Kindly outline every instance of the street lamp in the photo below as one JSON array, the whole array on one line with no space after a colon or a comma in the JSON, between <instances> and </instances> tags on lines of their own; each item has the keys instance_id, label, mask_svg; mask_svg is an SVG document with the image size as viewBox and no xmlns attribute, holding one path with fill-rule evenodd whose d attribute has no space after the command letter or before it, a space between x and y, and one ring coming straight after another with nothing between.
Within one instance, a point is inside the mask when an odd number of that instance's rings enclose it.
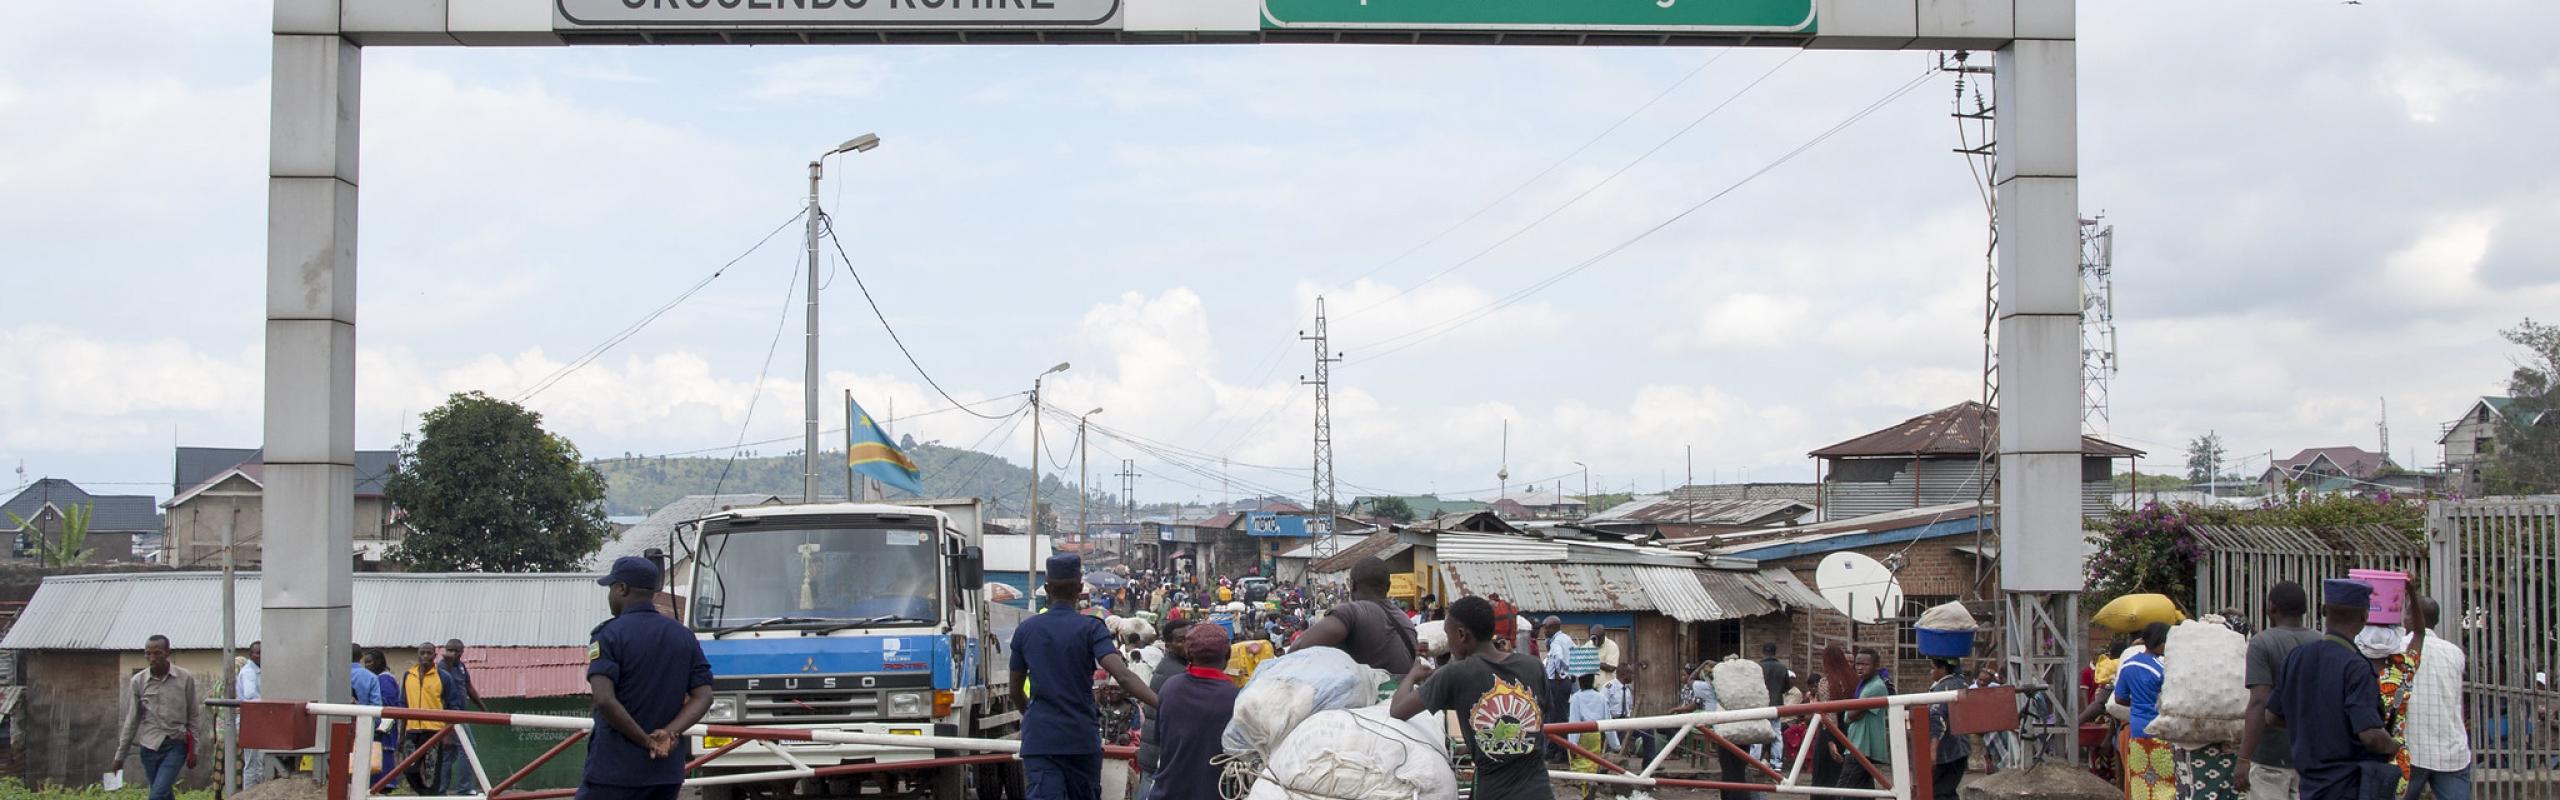
<instances>
[{"instance_id":1,"label":"street lamp","mask_svg":"<svg viewBox=\"0 0 2560 800\"><path fill-rule=\"evenodd\" d=\"M1078 417L1079 426L1077 437L1079 456L1079 534L1088 533L1089 481L1089 450L1086 430L1089 417L1103 412L1103 408L1098 407Z\"/></svg>"},{"instance_id":2,"label":"street lamp","mask_svg":"<svg viewBox=\"0 0 2560 800\"><path fill-rule=\"evenodd\" d=\"M1577 461L1572 461L1576 466L1580 468L1582 472L1584 492L1582 498L1586 505L1586 515L1592 511L1589 507L1590 495L1590 491L1589 472L1587 464Z\"/></svg>"},{"instance_id":3,"label":"street lamp","mask_svg":"<svg viewBox=\"0 0 2560 800\"><path fill-rule=\"evenodd\" d=\"M819 190L824 159L847 151L866 152L877 147L881 142L877 134L865 133L841 144L808 163L809 191L805 212L806 248L808 262L807 275L804 394L805 404L804 431L804 484L803 503L814 503L817 483L819 354L819 283L820 263L819 247L820 225Z\"/></svg>"},{"instance_id":4,"label":"street lamp","mask_svg":"<svg viewBox=\"0 0 2560 800\"><path fill-rule=\"evenodd\" d=\"M1030 461L1031 472L1027 529L1028 533L1026 572L1026 608L1034 607L1030 594L1039 590L1042 584L1038 579L1042 565L1037 555L1040 516L1039 509L1039 490L1041 479L1041 385L1046 376L1068 370L1072 366L1067 362L1061 362L1035 377L1033 389L1030 396L1030 407L1034 431Z\"/></svg>"}]
</instances>

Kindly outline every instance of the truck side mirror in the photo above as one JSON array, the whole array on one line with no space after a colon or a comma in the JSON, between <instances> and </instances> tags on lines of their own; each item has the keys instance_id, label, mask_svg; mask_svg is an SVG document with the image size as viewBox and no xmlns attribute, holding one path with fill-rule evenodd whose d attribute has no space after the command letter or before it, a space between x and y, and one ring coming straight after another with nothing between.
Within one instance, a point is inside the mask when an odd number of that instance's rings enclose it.
<instances>
[{"instance_id":1,"label":"truck side mirror","mask_svg":"<svg viewBox=\"0 0 2560 800\"><path fill-rule=\"evenodd\" d=\"M980 546L971 545L962 547L956 566L956 572L964 589L974 589L984 585L983 550Z\"/></svg>"}]
</instances>

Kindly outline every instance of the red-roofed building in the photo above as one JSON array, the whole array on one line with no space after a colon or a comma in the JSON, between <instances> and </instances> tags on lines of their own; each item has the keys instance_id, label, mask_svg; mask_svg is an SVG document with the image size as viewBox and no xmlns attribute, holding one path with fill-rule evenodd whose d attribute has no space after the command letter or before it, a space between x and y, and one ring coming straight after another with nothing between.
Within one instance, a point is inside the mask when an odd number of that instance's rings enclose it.
<instances>
[{"instance_id":1,"label":"red-roofed building","mask_svg":"<svg viewBox=\"0 0 2560 800\"><path fill-rule=\"evenodd\" d=\"M2352 446L2305 449L2290 458L2275 461L2261 476L2260 481L2270 493L2283 491L2287 483L2318 484L2334 478L2347 478L2361 481L2374 479L2385 470L2398 467L2388 456Z\"/></svg>"},{"instance_id":2,"label":"red-roofed building","mask_svg":"<svg viewBox=\"0 0 2560 800\"><path fill-rule=\"evenodd\" d=\"M1818 461L1821 519L1834 520L1951 503L1970 502L1982 497L1983 485L1997 477L1998 412L1977 402L1968 401L1904 420L1891 426L1810 452ZM2081 437L2083 514L2094 518L2106 514L2112 499L2112 461L2141 456L2143 451L2085 435Z\"/></svg>"}]
</instances>

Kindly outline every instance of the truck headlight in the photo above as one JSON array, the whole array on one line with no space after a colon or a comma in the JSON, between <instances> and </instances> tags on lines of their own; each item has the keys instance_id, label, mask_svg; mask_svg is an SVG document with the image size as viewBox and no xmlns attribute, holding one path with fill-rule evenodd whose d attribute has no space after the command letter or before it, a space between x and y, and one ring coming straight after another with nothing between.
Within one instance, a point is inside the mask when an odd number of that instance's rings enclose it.
<instances>
[{"instance_id":1,"label":"truck headlight","mask_svg":"<svg viewBox=\"0 0 2560 800\"><path fill-rule=\"evenodd\" d=\"M736 697L726 696L714 696L703 717L704 722L718 722L722 723L735 722L739 719L739 701Z\"/></svg>"},{"instance_id":2,"label":"truck headlight","mask_svg":"<svg viewBox=\"0 0 2560 800\"><path fill-rule=\"evenodd\" d=\"M886 698L887 715L896 718L921 718L927 715L927 702L924 694L913 692L898 692L888 694Z\"/></svg>"}]
</instances>

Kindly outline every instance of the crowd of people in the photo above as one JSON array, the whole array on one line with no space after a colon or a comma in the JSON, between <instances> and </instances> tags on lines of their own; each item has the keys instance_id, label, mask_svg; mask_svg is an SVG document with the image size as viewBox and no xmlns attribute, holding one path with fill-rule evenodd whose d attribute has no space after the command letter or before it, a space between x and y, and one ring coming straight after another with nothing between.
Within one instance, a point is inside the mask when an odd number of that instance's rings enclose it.
<instances>
[{"instance_id":1,"label":"crowd of people","mask_svg":"<svg viewBox=\"0 0 2560 800\"><path fill-rule=\"evenodd\" d=\"M2299 583L2279 582L2265 596L2267 626L2248 636L2243 679L2248 693L2239 740L2231 745L2178 746L2155 734L2163 694L2175 686L2165 663L2185 656L2170 649L2170 625L2151 622L2116 656L2104 656L2083 676L2091 690L2082 724L2121 725L2112 747L2122 766L2116 775L2130 800L2359 800L2366 798L2469 800L2473 757L2460 701L2466 657L2461 648L2431 630L2439 620L2439 604L2424 595L2408 598L2405 622L2389 625L2367 624L2373 588L2362 581L2334 579L2322 581L2322 630L2307 629L2308 592ZM2206 618L2250 634L2236 611Z\"/></svg>"}]
</instances>

